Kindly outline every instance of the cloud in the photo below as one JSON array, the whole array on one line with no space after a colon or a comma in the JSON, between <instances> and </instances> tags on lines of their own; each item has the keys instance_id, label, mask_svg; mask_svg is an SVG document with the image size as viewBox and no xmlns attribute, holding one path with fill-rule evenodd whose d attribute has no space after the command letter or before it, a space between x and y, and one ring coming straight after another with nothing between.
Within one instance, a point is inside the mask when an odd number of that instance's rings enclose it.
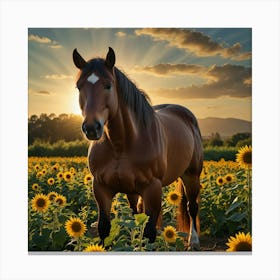
<instances>
[{"instance_id":1,"label":"cloud","mask_svg":"<svg viewBox=\"0 0 280 280\"><path fill-rule=\"evenodd\" d=\"M36 43L48 44L52 42L51 39L50 39L46 37L42 37L37 35L31 34L28 36L28 40L31 41L38 42Z\"/></svg>"},{"instance_id":2,"label":"cloud","mask_svg":"<svg viewBox=\"0 0 280 280\"><path fill-rule=\"evenodd\" d=\"M55 49L63 48L62 47L62 45L56 44L55 45L51 45L48 47Z\"/></svg>"},{"instance_id":3,"label":"cloud","mask_svg":"<svg viewBox=\"0 0 280 280\"><path fill-rule=\"evenodd\" d=\"M120 37L125 37L126 35L126 33L121 31L115 33L116 36L122 38Z\"/></svg>"},{"instance_id":4,"label":"cloud","mask_svg":"<svg viewBox=\"0 0 280 280\"><path fill-rule=\"evenodd\" d=\"M207 79L206 83L200 86L194 85L184 87L176 88L172 88L154 89L152 92L157 95L168 98L193 99L202 98L217 98L222 96L226 96L238 98L242 98L251 97L252 92L251 79L251 68L247 68L242 66L227 64L220 66L212 65L202 76Z\"/></svg>"},{"instance_id":5,"label":"cloud","mask_svg":"<svg viewBox=\"0 0 280 280\"><path fill-rule=\"evenodd\" d=\"M37 94L46 95L50 95L50 92L49 91L41 90L36 92Z\"/></svg>"},{"instance_id":6,"label":"cloud","mask_svg":"<svg viewBox=\"0 0 280 280\"><path fill-rule=\"evenodd\" d=\"M205 67L200 65L190 64L166 64L162 63L156 65L141 67L135 67L135 70L139 72L145 72L160 76L170 75L179 74L183 75L184 74L196 74L196 75L204 73L208 69Z\"/></svg>"},{"instance_id":7,"label":"cloud","mask_svg":"<svg viewBox=\"0 0 280 280\"><path fill-rule=\"evenodd\" d=\"M73 76L69 75L59 74L48 74L44 76L41 77L48 79L57 80L69 79L73 79Z\"/></svg>"},{"instance_id":8,"label":"cloud","mask_svg":"<svg viewBox=\"0 0 280 280\"><path fill-rule=\"evenodd\" d=\"M229 58L233 60L245 60L251 58L251 53L242 54L241 51L242 45L238 42L230 47L226 47L214 41L208 36L200 32L189 30L184 29L168 28L143 28L135 31L136 35L140 36L145 35L151 36L154 40L167 41L170 46L174 46L178 48L183 49L196 55L202 57L219 55L225 58Z\"/></svg>"},{"instance_id":9,"label":"cloud","mask_svg":"<svg viewBox=\"0 0 280 280\"><path fill-rule=\"evenodd\" d=\"M58 44L59 43L47 37L43 37L38 35L31 34L28 36L28 40L31 41L32 41L42 44L48 44L49 47L55 49L62 48L62 45Z\"/></svg>"},{"instance_id":10,"label":"cloud","mask_svg":"<svg viewBox=\"0 0 280 280\"><path fill-rule=\"evenodd\" d=\"M33 90L31 87L28 91L29 94L42 95L44 95L47 96L52 94L48 91L44 90Z\"/></svg>"}]
</instances>

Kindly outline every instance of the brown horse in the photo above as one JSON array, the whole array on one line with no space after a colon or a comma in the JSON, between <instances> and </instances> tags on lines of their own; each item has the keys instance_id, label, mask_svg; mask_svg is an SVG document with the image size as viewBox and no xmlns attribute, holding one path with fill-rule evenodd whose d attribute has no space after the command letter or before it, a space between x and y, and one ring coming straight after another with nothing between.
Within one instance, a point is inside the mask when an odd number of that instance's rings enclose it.
<instances>
[{"instance_id":1,"label":"brown horse","mask_svg":"<svg viewBox=\"0 0 280 280\"><path fill-rule=\"evenodd\" d=\"M89 140L93 140L88 154L89 167L94 177L94 193L99 212L98 229L102 244L110 231L110 212L112 199L117 192L126 193L131 207L136 214L140 207L136 207L139 200L143 201L143 210L149 217L144 234L152 243L156 240L156 225L161 209L162 187L171 183L180 176L185 184L180 187L182 197L178 220L178 230L189 232L189 245L194 249L199 249L199 241L197 231L199 221L197 220L198 208L197 198L199 194L200 184L199 177L202 169L203 159L203 153L200 133L196 118L188 109L178 105L165 104L152 107L146 94L137 88L133 82L115 66L115 54L112 48L109 48L106 59L96 58L86 62L76 50L73 51L73 62L80 70L76 85L79 90L79 102L84 119L82 130Z\"/></svg>"}]
</instances>

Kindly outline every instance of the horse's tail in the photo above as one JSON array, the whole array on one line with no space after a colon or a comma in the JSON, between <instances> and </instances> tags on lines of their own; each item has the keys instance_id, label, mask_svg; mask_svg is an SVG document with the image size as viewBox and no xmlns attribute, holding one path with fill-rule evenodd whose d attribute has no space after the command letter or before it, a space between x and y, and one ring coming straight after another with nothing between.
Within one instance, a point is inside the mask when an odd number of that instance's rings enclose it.
<instances>
[{"instance_id":1,"label":"horse's tail","mask_svg":"<svg viewBox=\"0 0 280 280\"><path fill-rule=\"evenodd\" d=\"M177 230L182 232L189 233L190 231L190 218L188 206L188 200L184 184L181 178L179 178L176 187L177 191L181 194L182 198L180 203L177 209ZM196 218L196 222L197 232L199 235L200 231L200 230L199 209ZM197 196L196 201L199 206L200 203L200 192Z\"/></svg>"},{"instance_id":2,"label":"horse's tail","mask_svg":"<svg viewBox=\"0 0 280 280\"><path fill-rule=\"evenodd\" d=\"M183 232L189 233L190 229L190 218L188 210L188 200L187 198L184 184L181 178L179 178L176 187L177 191L181 194L181 198L182 197L179 205L177 209L177 230Z\"/></svg>"}]
</instances>

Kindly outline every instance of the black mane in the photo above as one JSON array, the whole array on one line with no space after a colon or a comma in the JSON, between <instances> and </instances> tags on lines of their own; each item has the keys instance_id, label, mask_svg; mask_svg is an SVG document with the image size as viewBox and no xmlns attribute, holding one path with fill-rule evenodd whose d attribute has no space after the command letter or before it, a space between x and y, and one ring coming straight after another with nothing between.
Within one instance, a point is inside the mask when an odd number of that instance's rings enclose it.
<instances>
[{"instance_id":1,"label":"black mane","mask_svg":"<svg viewBox=\"0 0 280 280\"><path fill-rule=\"evenodd\" d=\"M150 104L150 100L146 93L136 87L136 86L132 81L128 79L128 77L117 68L115 66L115 74L117 79L118 87L118 91L120 96L122 100L131 110L135 115L135 117L139 124L145 127L148 125L153 118L154 114L154 109Z\"/></svg>"}]
</instances>

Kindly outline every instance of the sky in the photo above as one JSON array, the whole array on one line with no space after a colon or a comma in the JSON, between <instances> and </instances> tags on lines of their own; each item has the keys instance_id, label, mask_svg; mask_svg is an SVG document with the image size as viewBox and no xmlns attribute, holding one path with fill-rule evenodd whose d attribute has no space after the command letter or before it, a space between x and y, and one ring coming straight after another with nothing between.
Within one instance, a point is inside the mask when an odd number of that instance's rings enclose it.
<instances>
[{"instance_id":1,"label":"sky","mask_svg":"<svg viewBox=\"0 0 280 280\"><path fill-rule=\"evenodd\" d=\"M188 108L200 119L209 117L230 118L237 118L251 121L252 85L252 30L248 28L154 28L34 28L28 28L28 115L45 113L58 115L62 113L67 113L81 114L78 102L78 92L75 83L78 70L74 65L72 59L72 50L76 48L86 61L95 57L106 57L109 45L114 49L116 56L116 66L127 74L130 79L135 82L138 87L146 92L150 98L153 105L164 103L180 104Z\"/></svg>"}]
</instances>

